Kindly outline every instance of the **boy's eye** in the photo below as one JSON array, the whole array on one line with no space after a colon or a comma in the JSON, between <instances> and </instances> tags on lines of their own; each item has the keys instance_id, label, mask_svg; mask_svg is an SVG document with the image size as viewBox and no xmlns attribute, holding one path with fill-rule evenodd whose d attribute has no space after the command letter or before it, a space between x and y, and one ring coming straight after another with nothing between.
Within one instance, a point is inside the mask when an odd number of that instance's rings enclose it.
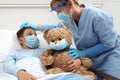
<instances>
[{"instance_id":1,"label":"boy's eye","mask_svg":"<svg viewBox=\"0 0 120 80\"><path fill-rule=\"evenodd\" d=\"M32 35L34 34L30 34L28 35Z\"/></svg>"},{"instance_id":2,"label":"boy's eye","mask_svg":"<svg viewBox=\"0 0 120 80\"><path fill-rule=\"evenodd\" d=\"M30 33L27 35L31 36L33 35L37 36L37 34Z\"/></svg>"},{"instance_id":3,"label":"boy's eye","mask_svg":"<svg viewBox=\"0 0 120 80\"><path fill-rule=\"evenodd\" d=\"M28 35L30 36L34 34L30 33Z\"/></svg>"}]
</instances>

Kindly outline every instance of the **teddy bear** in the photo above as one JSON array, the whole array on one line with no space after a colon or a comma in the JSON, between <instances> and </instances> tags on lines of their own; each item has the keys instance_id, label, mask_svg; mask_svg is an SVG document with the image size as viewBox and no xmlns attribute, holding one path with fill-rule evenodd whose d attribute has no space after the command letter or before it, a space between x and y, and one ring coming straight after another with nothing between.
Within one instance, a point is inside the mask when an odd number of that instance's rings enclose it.
<instances>
[{"instance_id":1,"label":"teddy bear","mask_svg":"<svg viewBox=\"0 0 120 80\"><path fill-rule=\"evenodd\" d=\"M43 36L44 38L47 42L50 47L51 48L47 50L43 52L43 53L40 58L42 63L47 69L46 74L54 74L64 72L66 72L65 68L67 65L66 63L71 60L73 60L73 59L68 53L67 54L68 48L69 50L72 43L72 34L70 30L66 27L61 27L63 28L59 28L47 29L45 30ZM81 62L81 64L79 68L75 73L80 74L82 76L90 78L93 80L96 80L96 77L94 73L90 71L86 70L93 65L92 60L88 58L82 57L80 58L79 58ZM64 44L64 45L61 44L65 43ZM62 46L59 46L60 45Z\"/></svg>"}]
</instances>

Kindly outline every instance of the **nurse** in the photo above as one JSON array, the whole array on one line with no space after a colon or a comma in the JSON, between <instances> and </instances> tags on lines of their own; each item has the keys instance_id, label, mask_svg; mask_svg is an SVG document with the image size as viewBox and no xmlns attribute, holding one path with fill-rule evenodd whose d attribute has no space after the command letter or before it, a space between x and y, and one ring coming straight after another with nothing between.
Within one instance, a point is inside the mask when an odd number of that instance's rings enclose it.
<instances>
[{"instance_id":1,"label":"nurse","mask_svg":"<svg viewBox=\"0 0 120 80\"><path fill-rule=\"evenodd\" d=\"M75 49L71 48L68 52L69 55L76 59L76 58L83 57L88 57L92 59L94 64L92 67L92 68L97 70L108 74L118 78L120 79L120 38L119 34L115 32L113 23L113 19L111 15L108 13L101 10L97 8L91 7L85 5L79 6L77 0L52 0L50 5L52 10L52 11L56 11L57 13L58 18L72 31L74 41L77 48L78 49ZM34 29L39 30L44 30L47 28L54 28L59 26L51 25L39 25L39 28L38 25L34 25L29 23L24 24L20 26L23 27L25 27L25 25L31 25ZM100 77L99 76L97 80L104 80ZM73 71L74 67L69 70Z\"/></svg>"}]
</instances>

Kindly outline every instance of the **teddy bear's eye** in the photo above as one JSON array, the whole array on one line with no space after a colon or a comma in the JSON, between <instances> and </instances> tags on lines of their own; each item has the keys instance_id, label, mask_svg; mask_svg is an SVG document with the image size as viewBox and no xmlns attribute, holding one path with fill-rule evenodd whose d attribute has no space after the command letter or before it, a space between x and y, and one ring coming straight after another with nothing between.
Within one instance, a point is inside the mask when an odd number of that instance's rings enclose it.
<instances>
[{"instance_id":1,"label":"teddy bear's eye","mask_svg":"<svg viewBox=\"0 0 120 80\"><path fill-rule=\"evenodd\" d=\"M59 38L59 41L63 39L61 38Z\"/></svg>"},{"instance_id":2,"label":"teddy bear's eye","mask_svg":"<svg viewBox=\"0 0 120 80\"><path fill-rule=\"evenodd\" d=\"M54 42L54 40L51 40L51 42Z\"/></svg>"}]
</instances>

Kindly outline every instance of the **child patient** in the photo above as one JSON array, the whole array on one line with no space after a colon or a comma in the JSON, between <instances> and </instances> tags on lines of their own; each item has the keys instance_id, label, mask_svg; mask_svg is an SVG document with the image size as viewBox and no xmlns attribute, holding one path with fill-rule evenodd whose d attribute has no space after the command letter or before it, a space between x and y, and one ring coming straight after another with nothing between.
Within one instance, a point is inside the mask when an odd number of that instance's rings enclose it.
<instances>
[{"instance_id":1,"label":"child patient","mask_svg":"<svg viewBox=\"0 0 120 80\"><path fill-rule=\"evenodd\" d=\"M45 49L38 48L39 44L39 41L36 34L35 30L31 27L25 27L27 28L23 28L19 30L18 29L17 36L18 40L21 45L23 48L24 49L12 51L7 57L4 63L4 72L17 76L19 80L36 80L36 77L40 77L40 76L44 75L44 70L43 66L40 65L42 65L39 60L39 58L42 53ZM37 69L35 68L38 67ZM31 66L28 66L29 65ZM31 73L33 74L30 74Z\"/></svg>"},{"instance_id":2,"label":"child patient","mask_svg":"<svg viewBox=\"0 0 120 80\"><path fill-rule=\"evenodd\" d=\"M70 80L87 80L83 78L82 77L77 75L78 74L72 74L64 76L65 75L63 75L59 77L53 77L53 79L48 77L48 76L45 75L45 70L46 70L43 65L42 66L40 59L39 60L40 55L47 49L39 48L37 47L39 47L39 43L40 43L37 37L35 30L31 27L27 26L29 27L23 27L22 29L18 30L17 35L18 40L21 45L23 49L16 50L9 53L4 63L4 67L3 65L4 72L15 76L19 79L17 80L54 80L52 79L57 80L67 80L65 79Z\"/></svg>"}]
</instances>

